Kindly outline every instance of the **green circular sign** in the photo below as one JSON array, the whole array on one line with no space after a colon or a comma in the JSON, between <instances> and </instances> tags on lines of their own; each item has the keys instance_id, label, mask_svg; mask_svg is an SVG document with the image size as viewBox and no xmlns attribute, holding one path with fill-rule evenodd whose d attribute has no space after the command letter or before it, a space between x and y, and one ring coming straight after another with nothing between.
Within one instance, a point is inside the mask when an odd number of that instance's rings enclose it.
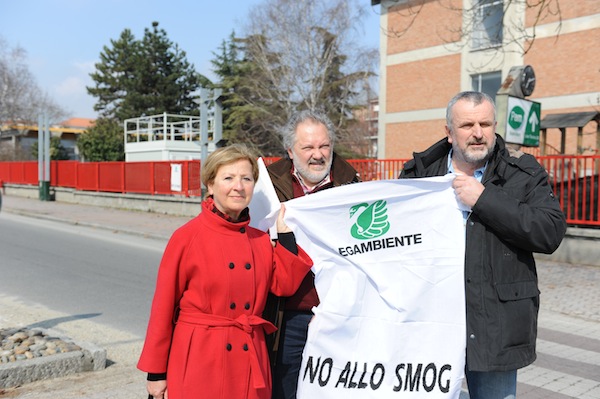
<instances>
[{"instance_id":1,"label":"green circular sign","mask_svg":"<svg viewBox=\"0 0 600 399\"><path fill-rule=\"evenodd\" d=\"M521 125L525 122L525 111L520 106L516 106L511 109L509 114L508 121L509 125L514 129L519 129Z\"/></svg>"}]
</instances>

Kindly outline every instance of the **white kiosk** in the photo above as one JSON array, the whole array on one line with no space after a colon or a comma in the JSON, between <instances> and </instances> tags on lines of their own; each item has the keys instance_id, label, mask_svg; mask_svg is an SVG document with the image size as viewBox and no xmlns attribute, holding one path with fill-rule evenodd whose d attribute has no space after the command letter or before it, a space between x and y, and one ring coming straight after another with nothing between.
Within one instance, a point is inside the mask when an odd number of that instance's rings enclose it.
<instances>
[{"instance_id":1,"label":"white kiosk","mask_svg":"<svg viewBox=\"0 0 600 399\"><path fill-rule=\"evenodd\" d=\"M210 152L214 151L222 138L222 110L219 99L222 92L219 88L211 92L205 89L201 89L199 102L200 108L200 116L177 115L165 113L161 114L128 119L124 121L124 146L126 162L143 161L204 160Z\"/></svg>"}]
</instances>

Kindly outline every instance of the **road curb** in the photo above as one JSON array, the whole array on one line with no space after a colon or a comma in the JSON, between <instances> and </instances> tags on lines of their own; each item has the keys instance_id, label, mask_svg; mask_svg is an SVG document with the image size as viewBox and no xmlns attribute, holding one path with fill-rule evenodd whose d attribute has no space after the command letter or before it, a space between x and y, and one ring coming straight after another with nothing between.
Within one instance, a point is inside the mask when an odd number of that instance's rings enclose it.
<instances>
[{"instance_id":1,"label":"road curb","mask_svg":"<svg viewBox=\"0 0 600 399\"><path fill-rule=\"evenodd\" d=\"M66 220L63 218L56 217L24 210L6 209L4 213L9 213L15 215L40 219L56 222L68 224L76 226L80 226L98 229L106 231L111 231L136 236L158 240L167 240L171 237L159 234L155 234L148 232L143 232L133 229L128 229L121 226L114 226L98 223L76 220Z\"/></svg>"}]
</instances>

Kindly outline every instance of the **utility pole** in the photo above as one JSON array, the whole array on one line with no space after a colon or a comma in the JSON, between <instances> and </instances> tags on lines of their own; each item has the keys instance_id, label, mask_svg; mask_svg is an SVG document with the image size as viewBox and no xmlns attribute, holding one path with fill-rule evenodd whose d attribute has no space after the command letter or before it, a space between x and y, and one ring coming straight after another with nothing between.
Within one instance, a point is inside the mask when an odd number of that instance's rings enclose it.
<instances>
[{"instance_id":1,"label":"utility pole","mask_svg":"<svg viewBox=\"0 0 600 399\"><path fill-rule=\"evenodd\" d=\"M217 147L222 139L222 107L220 99L219 99L222 94L222 89L215 89L211 90L202 88L200 90L200 99L195 101L200 107L201 154L201 169L204 165L205 161L208 156L208 149L209 143L213 143ZM213 115L212 136L209 140L209 107ZM202 187L203 197L206 187Z\"/></svg>"},{"instance_id":2,"label":"utility pole","mask_svg":"<svg viewBox=\"0 0 600 399\"><path fill-rule=\"evenodd\" d=\"M38 118L38 170L39 192L39 199L42 201L50 201L50 134L48 116L43 112Z\"/></svg>"},{"instance_id":3,"label":"utility pole","mask_svg":"<svg viewBox=\"0 0 600 399\"><path fill-rule=\"evenodd\" d=\"M216 145L222 138L222 107L219 98L222 94L222 89L216 89L212 90L201 88L200 91L200 100L196 102L200 104L200 119L201 141L201 160L203 165L208 155L208 147L209 143L213 143ZM209 105L211 109L213 118L212 132L213 132L211 139L209 141Z\"/></svg>"}]
</instances>

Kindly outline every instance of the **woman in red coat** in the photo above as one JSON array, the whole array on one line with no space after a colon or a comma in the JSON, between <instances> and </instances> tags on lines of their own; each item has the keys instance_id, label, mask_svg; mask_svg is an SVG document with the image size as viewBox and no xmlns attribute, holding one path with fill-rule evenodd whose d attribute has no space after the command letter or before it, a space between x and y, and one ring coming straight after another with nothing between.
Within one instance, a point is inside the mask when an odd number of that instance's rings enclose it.
<instances>
[{"instance_id":1,"label":"woman in red coat","mask_svg":"<svg viewBox=\"0 0 600 399\"><path fill-rule=\"evenodd\" d=\"M208 157L201 171L202 181L207 188L209 196L202 204L202 213L177 230L170 239L161 260L145 343L138 365L139 369L148 373L147 390L155 399L224 398L228 399L271 398L271 376L264 334L274 332L275 326L261 318L268 292L281 296L293 295L312 265L312 261L302 249L296 246L294 235L283 221L284 206L277 221L278 241L273 245L268 234L249 226L248 207L258 175L258 168L254 155L245 147L237 144L217 150Z\"/></svg>"}]
</instances>

